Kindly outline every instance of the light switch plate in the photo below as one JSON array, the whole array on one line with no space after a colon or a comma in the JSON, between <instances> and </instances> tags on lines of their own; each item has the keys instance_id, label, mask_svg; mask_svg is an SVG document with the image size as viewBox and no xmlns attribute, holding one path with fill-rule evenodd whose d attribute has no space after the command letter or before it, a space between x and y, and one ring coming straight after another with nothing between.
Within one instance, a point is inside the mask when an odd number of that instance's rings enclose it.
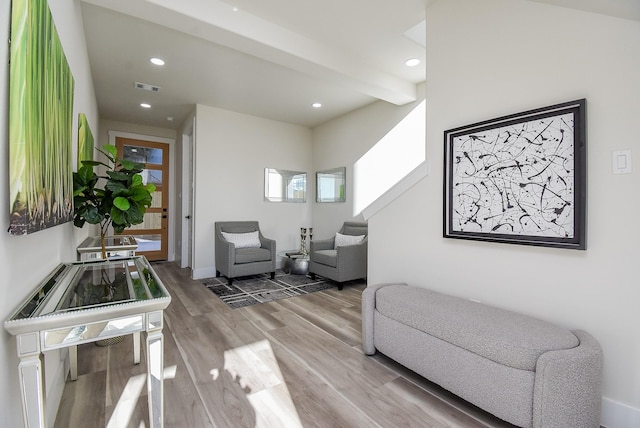
<instances>
[{"instance_id":1,"label":"light switch plate","mask_svg":"<svg viewBox=\"0 0 640 428\"><path fill-rule=\"evenodd\" d=\"M631 150L621 150L617 151L612 151L612 168L613 174L628 174L632 172L632 163Z\"/></svg>"}]
</instances>

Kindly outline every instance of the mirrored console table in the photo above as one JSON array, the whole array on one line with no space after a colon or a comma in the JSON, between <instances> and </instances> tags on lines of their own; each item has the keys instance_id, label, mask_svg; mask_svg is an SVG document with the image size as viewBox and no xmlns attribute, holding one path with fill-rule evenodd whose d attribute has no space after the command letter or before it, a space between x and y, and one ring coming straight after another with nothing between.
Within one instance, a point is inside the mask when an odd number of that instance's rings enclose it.
<instances>
[{"instance_id":1,"label":"mirrored console table","mask_svg":"<svg viewBox=\"0 0 640 428\"><path fill-rule=\"evenodd\" d=\"M119 235L115 236L109 236L105 237L105 248L106 254L109 259L117 257L130 257L134 256L138 246L138 243L132 235ZM100 236L90 236L85 239L77 248L79 260L88 261L102 259L102 248L100 240Z\"/></svg>"},{"instance_id":2,"label":"mirrored console table","mask_svg":"<svg viewBox=\"0 0 640 428\"><path fill-rule=\"evenodd\" d=\"M148 375L147 381L150 427L163 427L163 311L170 303L171 297L148 261L142 256L103 261L64 263L54 269L4 324L5 329L16 337L17 352L20 359L18 369L22 398L25 427L45 427L42 353L53 349L73 348L81 344L123 335L146 333ZM134 345L134 360L139 361L139 339L136 352ZM70 351L70 360L77 357L74 352ZM72 368L72 379L74 361L70 361Z\"/></svg>"}]
</instances>

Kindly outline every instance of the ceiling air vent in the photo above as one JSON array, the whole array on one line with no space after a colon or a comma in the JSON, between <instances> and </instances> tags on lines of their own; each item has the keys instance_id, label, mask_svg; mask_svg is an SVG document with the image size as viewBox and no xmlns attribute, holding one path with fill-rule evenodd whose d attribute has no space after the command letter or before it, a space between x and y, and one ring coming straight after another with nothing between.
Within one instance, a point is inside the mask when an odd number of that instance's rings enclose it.
<instances>
[{"instance_id":1,"label":"ceiling air vent","mask_svg":"<svg viewBox=\"0 0 640 428\"><path fill-rule=\"evenodd\" d=\"M161 87L153 85L139 82L135 82L135 88L140 89L141 89L153 92L159 92Z\"/></svg>"}]
</instances>

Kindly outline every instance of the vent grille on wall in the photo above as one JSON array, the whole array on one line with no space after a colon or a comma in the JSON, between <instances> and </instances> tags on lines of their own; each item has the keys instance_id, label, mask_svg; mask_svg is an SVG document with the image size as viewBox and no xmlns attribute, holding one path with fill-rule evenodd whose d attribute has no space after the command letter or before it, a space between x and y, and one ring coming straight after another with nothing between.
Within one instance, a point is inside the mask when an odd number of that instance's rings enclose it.
<instances>
[{"instance_id":1,"label":"vent grille on wall","mask_svg":"<svg viewBox=\"0 0 640 428\"><path fill-rule=\"evenodd\" d=\"M135 82L134 86L138 89L141 89L153 92L159 92L161 87L153 85L139 82Z\"/></svg>"}]
</instances>

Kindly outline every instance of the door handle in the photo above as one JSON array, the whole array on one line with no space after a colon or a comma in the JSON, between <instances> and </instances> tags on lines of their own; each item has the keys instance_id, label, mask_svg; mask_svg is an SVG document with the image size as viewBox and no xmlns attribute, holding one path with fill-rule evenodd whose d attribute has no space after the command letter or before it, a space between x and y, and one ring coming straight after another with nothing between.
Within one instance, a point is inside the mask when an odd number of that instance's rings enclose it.
<instances>
[{"instance_id":1,"label":"door handle","mask_svg":"<svg viewBox=\"0 0 640 428\"><path fill-rule=\"evenodd\" d=\"M192 218L191 217L190 215L187 215L183 218L188 219Z\"/></svg>"}]
</instances>

